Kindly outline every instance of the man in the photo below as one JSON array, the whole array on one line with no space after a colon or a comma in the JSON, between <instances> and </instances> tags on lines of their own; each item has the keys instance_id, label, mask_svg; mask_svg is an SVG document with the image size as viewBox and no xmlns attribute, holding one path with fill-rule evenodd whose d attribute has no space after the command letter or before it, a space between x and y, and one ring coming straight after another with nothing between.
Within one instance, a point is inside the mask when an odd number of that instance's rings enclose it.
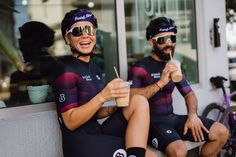
<instances>
[{"instance_id":1,"label":"man","mask_svg":"<svg viewBox=\"0 0 236 157\"><path fill-rule=\"evenodd\" d=\"M137 63L129 69L129 74L128 79L133 81L131 92L131 94L140 94L144 96L148 99L150 107L150 112L151 120L148 144L166 153L168 157L182 157L187 155L187 149L183 141L183 140L198 141L206 141L201 150L200 155L206 157L211 157L216 156L226 141L228 136L228 131L223 125L206 118L200 117L197 114L197 99L193 91L184 76L180 82L175 83L170 79L170 74L179 69L173 64L167 62L171 59L170 55L174 56L174 52L176 39L177 28L173 20L165 17L160 17L151 21L146 30L146 37L149 43L153 48L150 56L147 57ZM176 86L179 91L185 99L188 115L177 115L173 113L172 96L172 92Z\"/></svg>"}]
</instances>

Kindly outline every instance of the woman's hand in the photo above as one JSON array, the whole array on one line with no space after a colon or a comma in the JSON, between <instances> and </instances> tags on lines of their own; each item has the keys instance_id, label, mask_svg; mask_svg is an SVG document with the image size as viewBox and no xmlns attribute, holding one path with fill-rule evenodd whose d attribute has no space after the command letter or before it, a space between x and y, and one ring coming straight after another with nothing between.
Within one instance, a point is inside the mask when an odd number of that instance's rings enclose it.
<instances>
[{"instance_id":1,"label":"woman's hand","mask_svg":"<svg viewBox=\"0 0 236 157\"><path fill-rule=\"evenodd\" d=\"M115 98L121 97L125 97L128 93L127 94L128 90L123 90L126 88L128 88L128 85L121 82L125 82L121 79L115 78L117 79L114 79L105 86L105 87L99 94L100 101L103 103L111 100Z\"/></svg>"}]
</instances>

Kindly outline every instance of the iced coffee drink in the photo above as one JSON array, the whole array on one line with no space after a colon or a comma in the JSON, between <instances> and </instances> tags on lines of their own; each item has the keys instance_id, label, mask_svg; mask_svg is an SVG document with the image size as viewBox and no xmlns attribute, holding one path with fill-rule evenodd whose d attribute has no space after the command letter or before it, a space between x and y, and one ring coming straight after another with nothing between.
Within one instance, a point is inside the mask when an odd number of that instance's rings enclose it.
<instances>
[{"instance_id":1,"label":"iced coffee drink","mask_svg":"<svg viewBox=\"0 0 236 157\"><path fill-rule=\"evenodd\" d=\"M127 90L128 91L126 97L122 97L118 98L115 99L117 106L118 107L125 107L129 105L129 101L130 91L130 82L121 82L126 84L129 86L123 90Z\"/></svg>"},{"instance_id":2,"label":"iced coffee drink","mask_svg":"<svg viewBox=\"0 0 236 157\"><path fill-rule=\"evenodd\" d=\"M171 59L169 62L169 63L174 64L178 67L178 70L171 73L171 78L173 82L180 82L182 79L181 65L179 61L177 60Z\"/></svg>"}]
</instances>

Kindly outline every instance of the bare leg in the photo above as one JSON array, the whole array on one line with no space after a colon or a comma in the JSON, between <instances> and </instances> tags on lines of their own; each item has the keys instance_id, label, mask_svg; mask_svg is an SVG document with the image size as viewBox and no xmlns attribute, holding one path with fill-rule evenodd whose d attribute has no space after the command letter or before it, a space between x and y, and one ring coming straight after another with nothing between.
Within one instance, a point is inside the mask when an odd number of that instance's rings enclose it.
<instances>
[{"instance_id":1,"label":"bare leg","mask_svg":"<svg viewBox=\"0 0 236 157\"><path fill-rule=\"evenodd\" d=\"M205 143L202 147L200 154L201 157L216 157L219 152L226 142L229 135L229 133L227 129L224 125L217 122L215 122L212 126L209 131L209 141Z\"/></svg>"},{"instance_id":2,"label":"bare leg","mask_svg":"<svg viewBox=\"0 0 236 157\"><path fill-rule=\"evenodd\" d=\"M178 140L176 141L175 141L169 144L166 149L166 153L168 157L185 157L187 154L187 148L185 144L182 140Z\"/></svg>"},{"instance_id":3,"label":"bare leg","mask_svg":"<svg viewBox=\"0 0 236 157\"><path fill-rule=\"evenodd\" d=\"M124 108L123 111L123 113L125 117L128 121L128 125L127 127L125 140L126 146L126 148L135 147L140 147L146 149L147 145L147 141L149 128L150 119L149 112L149 106L148 102L146 98L140 95L135 95L131 97L131 98L129 106Z\"/></svg>"},{"instance_id":4,"label":"bare leg","mask_svg":"<svg viewBox=\"0 0 236 157\"><path fill-rule=\"evenodd\" d=\"M147 148L146 151L145 157L158 157L156 153L152 150L149 148Z\"/></svg>"}]
</instances>

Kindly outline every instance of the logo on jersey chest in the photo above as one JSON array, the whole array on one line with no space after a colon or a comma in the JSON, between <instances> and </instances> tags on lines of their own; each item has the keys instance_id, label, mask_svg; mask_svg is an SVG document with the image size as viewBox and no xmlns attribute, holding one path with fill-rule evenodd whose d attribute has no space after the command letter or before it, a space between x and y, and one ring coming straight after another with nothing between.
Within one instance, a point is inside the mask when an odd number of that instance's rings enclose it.
<instances>
[{"instance_id":1,"label":"logo on jersey chest","mask_svg":"<svg viewBox=\"0 0 236 157\"><path fill-rule=\"evenodd\" d=\"M90 75L85 75L81 77L83 78L81 79L83 79L87 81L93 81L91 80L95 79L95 77L92 78ZM96 75L96 77L97 80L101 80L102 79L98 76L100 75Z\"/></svg>"},{"instance_id":2,"label":"logo on jersey chest","mask_svg":"<svg viewBox=\"0 0 236 157\"><path fill-rule=\"evenodd\" d=\"M87 81L92 81L92 79L90 75L86 75L81 77Z\"/></svg>"},{"instance_id":3,"label":"logo on jersey chest","mask_svg":"<svg viewBox=\"0 0 236 157\"><path fill-rule=\"evenodd\" d=\"M160 78L160 73L151 73L151 77L155 78L153 79Z\"/></svg>"},{"instance_id":4,"label":"logo on jersey chest","mask_svg":"<svg viewBox=\"0 0 236 157\"><path fill-rule=\"evenodd\" d=\"M97 76L96 74L96 78L99 80L101 80L101 79L98 74Z\"/></svg>"}]
</instances>

